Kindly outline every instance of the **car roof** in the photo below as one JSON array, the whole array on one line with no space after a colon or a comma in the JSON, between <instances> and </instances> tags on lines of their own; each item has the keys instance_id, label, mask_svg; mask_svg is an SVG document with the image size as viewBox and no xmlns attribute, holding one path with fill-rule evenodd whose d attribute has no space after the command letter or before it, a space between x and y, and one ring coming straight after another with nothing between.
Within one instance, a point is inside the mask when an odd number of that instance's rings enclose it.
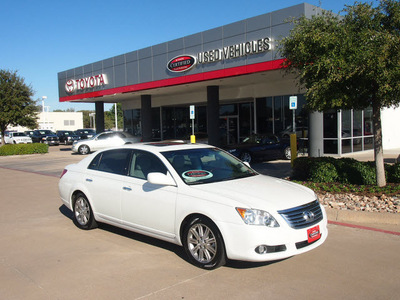
<instances>
[{"instance_id":1,"label":"car roof","mask_svg":"<svg viewBox=\"0 0 400 300\"><path fill-rule=\"evenodd\" d=\"M163 141L159 142L154 142L142 143L128 144L121 147L124 148L129 148L142 150L151 152L155 152L159 153L169 151L173 151L193 149L210 148L214 148L213 146L205 144L194 144L177 141Z\"/></svg>"}]
</instances>

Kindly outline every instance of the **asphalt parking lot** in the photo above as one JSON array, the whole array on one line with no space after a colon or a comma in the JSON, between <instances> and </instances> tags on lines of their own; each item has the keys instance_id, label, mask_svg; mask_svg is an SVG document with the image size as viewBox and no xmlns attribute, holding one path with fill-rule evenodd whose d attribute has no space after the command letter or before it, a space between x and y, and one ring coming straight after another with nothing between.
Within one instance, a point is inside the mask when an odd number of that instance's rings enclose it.
<instances>
[{"instance_id":1,"label":"asphalt parking lot","mask_svg":"<svg viewBox=\"0 0 400 300\"><path fill-rule=\"evenodd\" d=\"M81 155L74 155L64 146L50 148L50 154L0 158L0 175L2 188L0 200L0 235L1 239L0 256L0 299L209 299L263 299L267 298L282 299L306 298L311 299L327 298L360 299L397 299L400 292L398 281L400 270L398 255L400 244L399 235L329 224L329 238L325 244L313 251L278 262L259 264L231 261L225 266L213 271L206 271L196 268L186 261L183 251L180 247L106 225L91 231L81 231L71 221L71 212L62 205L58 195L58 177L64 166L82 159ZM284 161L266 169L285 172Z\"/></svg>"}]
</instances>

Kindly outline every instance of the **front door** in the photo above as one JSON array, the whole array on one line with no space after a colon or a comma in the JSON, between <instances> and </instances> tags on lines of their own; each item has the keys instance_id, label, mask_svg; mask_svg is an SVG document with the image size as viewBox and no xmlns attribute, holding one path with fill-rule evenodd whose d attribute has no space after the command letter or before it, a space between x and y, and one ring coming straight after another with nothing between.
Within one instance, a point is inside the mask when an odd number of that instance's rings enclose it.
<instances>
[{"instance_id":1,"label":"front door","mask_svg":"<svg viewBox=\"0 0 400 300\"><path fill-rule=\"evenodd\" d=\"M223 116L225 117L220 117L220 122L219 126L221 143L222 146L227 145L235 144L239 142L239 127L238 116Z\"/></svg>"}]
</instances>

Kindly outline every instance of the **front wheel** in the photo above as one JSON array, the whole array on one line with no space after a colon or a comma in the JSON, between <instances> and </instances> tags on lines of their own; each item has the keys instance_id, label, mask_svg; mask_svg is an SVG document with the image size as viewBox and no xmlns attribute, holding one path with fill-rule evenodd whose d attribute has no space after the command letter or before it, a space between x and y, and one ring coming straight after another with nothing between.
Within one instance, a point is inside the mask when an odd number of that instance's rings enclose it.
<instances>
[{"instance_id":1,"label":"front wheel","mask_svg":"<svg viewBox=\"0 0 400 300\"><path fill-rule=\"evenodd\" d=\"M90 148L86 145L82 145L78 148L78 152L83 155L88 154L90 152Z\"/></svg>"},{"instance_id":2,"label":"front wheel","mask_svg":"<svg viewBox=\"0 0 400 300\"><path fill-rule=\"evenodd\" d=\"M290 146L287 146L284 150L284 158L288 160L291 160L291 150Z\"/></svg>"},{"instance_id":3,"label":"front wheel","mask_svg":"<svg viewBox=\"0 0 400 300\"><path fill-rule=\"evenodd\" d=\"M183 236L183 243L185 251L192 263L198 267L210 270L216 268L225 264L226 260L225 248L222 236L217 227L213 222L206 218L202 217L198 217L193 219L185 229Z\"/></svg>"},{"instance_id":4,"label":"front wheel","mask_svg":"<svg viewBox=\"0 0 400 300\"><path fill-rule=\"evenodd\" d=\"M76 197L76 199L74 203L73 208L74 221L77 226L81 229L87 230L92 229L97 227L97 223L94 217L94 215L89 202L85 195L81 193L79 193Z\"/></svg>"}]
</instances>

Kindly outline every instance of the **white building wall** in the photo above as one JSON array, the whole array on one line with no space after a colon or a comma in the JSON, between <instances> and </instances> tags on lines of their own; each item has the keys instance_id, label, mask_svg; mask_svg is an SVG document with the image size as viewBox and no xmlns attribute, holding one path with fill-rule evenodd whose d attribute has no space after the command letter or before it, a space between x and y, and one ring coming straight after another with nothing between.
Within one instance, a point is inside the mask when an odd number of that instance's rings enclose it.
<instances>
[{"instance_id":1,"label":"white building wall","mask_svg":"<svg viewBox=\"0 0 400 300\"><path fill-rule=\"evenodd\" d=\"M384 150L387 149L396 149L400 148L400 108L389 108L387 109L383 109L381 113L382 126L383 138L383 146Z\"/></svg>"},{"instance_id":2,"label":"white building wall","mask_svg":"<svg viewBox=\"0 0 400 300\"><path fill-rule=\"evenodd\" d=\"M62 130L71 130L73 131L78 129L83 128L83 112L45 112L47 111L38 113L38 129L48 129L53 131ZM25 131L29 130L28 128L19 126L15 126L13 127L8 127L8 130L22 132L20 131Z\"/></svg>"}]
</instances>

